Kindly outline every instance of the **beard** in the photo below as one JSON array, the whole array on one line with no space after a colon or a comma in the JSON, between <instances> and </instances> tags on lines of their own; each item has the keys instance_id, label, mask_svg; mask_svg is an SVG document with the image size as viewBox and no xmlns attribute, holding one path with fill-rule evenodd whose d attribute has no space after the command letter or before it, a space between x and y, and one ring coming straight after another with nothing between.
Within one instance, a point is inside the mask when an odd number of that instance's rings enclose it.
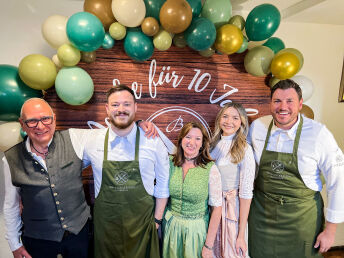
<instances>
[{"instance_id":1,"label":"beard","mask_svg":"<svg viewBox=\"0 0 344 258\"><path fill-rule=\"evenodd\" d=\"M109 119L110 123L115 127L119 129L125 129L129 127L134 122L135 118L135 114L129 115L129 113L125 112L119 112L114 115L117 116L118 116L123 114L128 116L128 120L125 122L116 122L113 116L110 116Z\"/></svg>"}]
</instances>

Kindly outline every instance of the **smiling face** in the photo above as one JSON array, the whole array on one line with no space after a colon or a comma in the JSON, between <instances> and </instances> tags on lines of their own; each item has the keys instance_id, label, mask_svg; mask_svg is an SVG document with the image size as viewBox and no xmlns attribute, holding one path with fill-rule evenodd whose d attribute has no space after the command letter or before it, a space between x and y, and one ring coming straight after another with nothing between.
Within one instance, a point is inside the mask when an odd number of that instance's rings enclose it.
<instances>
[{"instance_id":1,"label":"smiling face","mask_svg":"<svg viewBox=\"0 0 344 258\"><path fill-rule=\"evenodd\" d=\"M55 131L56 125L56 119L54 114L51 108L44 100L38 99L30 99L24 103L22 110L22 114L19 120L23 130L25 131L32 142L35 146L46 147L53 136ZM53 116L53 120L50 125L44 124L40 121L35 128L29 128L25 122L29 120L40 120L44 117L50 117Z\"/></svg>"},{"instance_id":2,"label":"smiling face","mask_svg":"<svg viewBox=\"0 0 344 258\"><path fill-rule=\"evenodd\" d=\"M111 123L115 128L120 129L125 129L129 127L133 124L135 118L135 114L137 109L137 105L134 100L133 96L127 91L123 90L124 91L118 91L111 94L108 98L108 102L106 106L107 113Z\"/></svg>"},{"instance_id":3,"label":"smiling face","mask_svg":"<svg viewBox=\"0 0 344 258\"><path fill-rule=\"evenodd\" d=\"M275 122L276 126L282 129L287 130L291 128L297 121L299 113L302 107L303 100L299 98L297 93L294 88L290 88L284 90L278 89L273 93L270 105L270 110Z\"/></svg>"},{"instance_id":4,"label":"smiling face","mask_svg":"<svg viewBox=\"0 0 344 258\"><path fill-rule=\"evenodd\" d=\"M190 130L182 140L182 142L181 143L184 154L184 156L188 158L192 158L196 157L199 153L199 151L202 146L203 140L203 136L201 130L198 128L191 128Z\"/></svg>"},{"instance_id":5,"label":"smiling face","mask_svg":"<svg viewBox=\"0 0 344 258\"><path fill-rule=\"evenodd\" d=\"M219 121L219 124L222 131L222 135L224 136L228 136L236 133L240 128L241 124L241 120L239 112L233 107L228 107L223 113Z\"/></svg>"}]
</instances>

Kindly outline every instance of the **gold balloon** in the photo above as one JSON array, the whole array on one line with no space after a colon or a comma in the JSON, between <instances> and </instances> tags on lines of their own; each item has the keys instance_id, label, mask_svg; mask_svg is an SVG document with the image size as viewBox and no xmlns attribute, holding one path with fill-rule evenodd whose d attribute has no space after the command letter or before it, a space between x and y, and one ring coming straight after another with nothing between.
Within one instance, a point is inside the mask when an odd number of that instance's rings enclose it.
<instances>
[{"instance_id":1,"label":"gold balloon","mask_svg":"<svg viewBox=\"0 0 344 258\"><path fill-rule=\"evenodd\" d=\"M307 117L311 119L314 119L314 113L312 109L308 106L304 104L303 103L300 113Z\"/></svg>"},{"instance_id":2,"label":"gold balloon","mask_svg":"<svg viewBox=\"0 0 344 258\"><path fill-rule=\"evenodd\" d=\"M273 59L271 63L271 73L277 78L282 80L287 79L292 77L299 71L300 63L298 58L295 54L289 53L280 53L282 54L277 54Z\"/></svg>"},{"instance_id":3,"label":"gold balloon","mask_svg":"<svg viewBox=\"0 0 344 258\"><path fill-rule=\"evenodd\" d=\"M162 6L160 10L160 22L164 29L168 32L176 34L185 31L191 23L192 17L192 9L189 4L186 0L167 0Z\"/></svg>"},{"instance_id":4,"label":"gold balloon","mask_svg":"<svg viewBox=\"0 0 344 258\"><path fill-rule=\"evenodd\" d=\"M237 26L230 24L225 24L218 29L215 44L215 48L222 53L229 55L234 53L238 51L240 49L243 42L243 36L242 32Z\"/></svg>"},{"instance_id":5,"label":"gold balloon","mask_svg":"<svg viewBox=\"0 0 344 258\"><path fill-rule=\"evenodd\" d=\"M105 31L107 31L112 23L115 22L115 18L113 14L111 6L112 4L112 0L85 0L84 5L84 11L87 12L91 13L98 17L102 23L104 27Z\"/></svg>"},{"instance_id":6,"label":"gold balloon","mask_svg":"<svg viewBox=\"0 0 344 258\"><path fill-rule=\"evenodd\" d=\"M148 36L153 36L159 32L159 24L157 20L153 17L146 17L143 21L141 25L142 32Z\"/></svg>"},{"instance_id":7,"label":"gold balloon","mask_svg":"<svg viewBox=\"0 0 344 258\"><path fill-rule=\"evenodd\" d=\"M90 52L81 52L81 61L85 62L86 63L91 63L95 61L96 57L96 52L94 51Z\"/></svg>"}]
</instances>

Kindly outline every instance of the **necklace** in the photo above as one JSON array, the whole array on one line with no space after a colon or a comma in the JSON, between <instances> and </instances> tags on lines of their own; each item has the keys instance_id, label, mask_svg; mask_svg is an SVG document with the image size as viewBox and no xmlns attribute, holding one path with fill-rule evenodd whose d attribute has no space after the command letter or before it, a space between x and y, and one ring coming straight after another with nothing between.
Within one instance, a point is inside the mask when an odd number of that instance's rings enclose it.
<instances>
[{"instance_id":1,"label":"necklace","mask_svg":"<svg viewBox=\"0 0 344 258\"><path fill-rule=\"evenodd\" d=\"M191 161L195 160L198 156L198 155L192 158L189 158L185 156L184 155L185 159L185 160L190 161Z\"/></svg>"},{"instance_id":2,"label":"necklace","mask_svg":"<svg viewBox=\"0 0 344 258\"><path fill-rule=\"evenodd\" d=\"M49 151L43 152L38 151L34 146L32 142L31 145L35 151L42 155L44 155L46 157L48 155Z\"/></svg>"}]
</instances>

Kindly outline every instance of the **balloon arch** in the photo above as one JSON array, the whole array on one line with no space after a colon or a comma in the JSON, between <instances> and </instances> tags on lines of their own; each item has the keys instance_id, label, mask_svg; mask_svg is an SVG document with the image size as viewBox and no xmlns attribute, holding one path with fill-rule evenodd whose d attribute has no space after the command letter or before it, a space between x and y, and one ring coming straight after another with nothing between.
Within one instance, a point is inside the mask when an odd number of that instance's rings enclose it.
<instances>
[{"instance_id":1,"label":"balloon arch","mask_svg":"<svg viewBox=\"0 0 344 258\"><path fill-rule=\"evenodd\" d=\"M245 52L244 64L246 72L254 76L265 76L271 73L272 77L268 85L272 86L280 80L291 78L301 85L305 101L312 96L313 84L307 77L297 74L303 66L303 54L295 48L286 48L282 40L272 36L280 25L281 17L279 10L273 5L269 4L259 5L252 9L246 19L239 15L232 16L232 8L230 0L205 0L203 5L201 0L84 0L84 11L76 13L69 18L59 15L54 15L47 18L42 25L42 34L49 45L57 50L57 54L50 59L40 54L33 54L23 57L18 67L7 65L0 65L0 121L14 121L18 119L21 106L26 99L33 97L42 97L44 91L55 85L56 92L60 99L69 105L82 105L89 101L94 91L94 85L92 79L88 73L77 65L80 61L91 64L96 58L96 50L101 47L105 49L111 49L117 40L123 40L124 51L131 59L142 62L148 60L152 56L154 51L167 51L173 43L178 48L188 47L206 58L216 54L228 55ZM20 127L14 122L0 125L0 135L7 135L0 138L0 150L4 151L22 139L19 135ZM264 41L265 43L247 50L249 41ZM306 114L310 114L312 110L306 106Z\"/></svg>"}]
</instances>

